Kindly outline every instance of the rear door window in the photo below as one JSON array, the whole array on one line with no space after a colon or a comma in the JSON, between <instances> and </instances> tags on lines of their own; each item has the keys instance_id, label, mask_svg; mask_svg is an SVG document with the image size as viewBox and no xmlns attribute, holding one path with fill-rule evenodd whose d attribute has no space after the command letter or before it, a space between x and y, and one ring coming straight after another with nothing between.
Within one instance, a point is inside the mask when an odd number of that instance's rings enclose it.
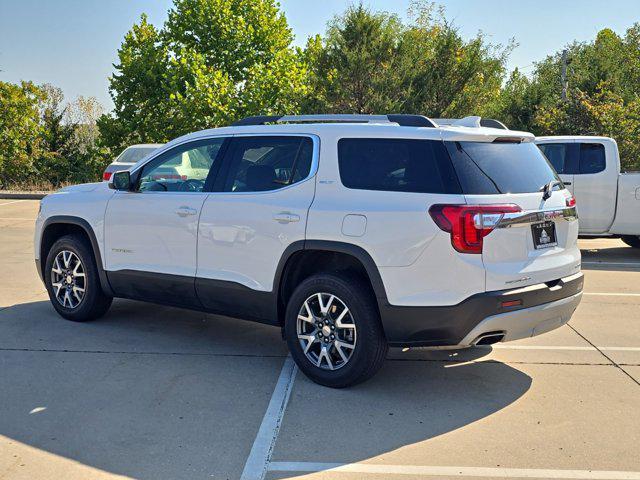
<instances>
[{"instance_id":1,"label":"rear door window","mask_svg":"<svg viewBox=\"0 0 640 480\"><path fill-rule=\"evenodd\" d=\"M604 171L606 167L605 152L604 145L596 143L580 143L580 150L579 173L582 174L592 174Z\"/></svg>"},{"instance_id":2,"label":"rear door window","mask_svg":"<svg viewBox=\"0 0 640 480\"><path fill-rule=\"evenodd\" d=\"M450 155L464 193L469 194L485 194L528 193L540 191L542 187L552 181L559 179L556 173L547 159L536 145L529 142L519 143L457 142L444 142Z\"/></svg>"},{"instance_id":3,"label":"rear door window","mask_svg":"<svg viewBox=\"0 0 640 480\"><path fill-rule=\"evenodd\" d=\"M345 187L354 189L425 193L462 193L443 142L435 140L353 138L343 138L338 141L338 156L341 181Z\"/></svg>"}]
</instances>

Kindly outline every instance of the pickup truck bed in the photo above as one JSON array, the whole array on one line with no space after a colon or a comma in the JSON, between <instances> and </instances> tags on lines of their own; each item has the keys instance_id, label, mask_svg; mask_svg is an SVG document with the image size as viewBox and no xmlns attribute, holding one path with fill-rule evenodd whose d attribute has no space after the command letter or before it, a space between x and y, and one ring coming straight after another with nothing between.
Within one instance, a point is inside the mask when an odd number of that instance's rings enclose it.
<instances>
[{"instance_id":1,"label":"pickup truck bed","mask_svg":"<svg viewBox=\"0 0 640 480\"><path fill-rule=\"evenodd\" d=\"M616 214L614 222L610 229L611 233L623 235L640 235L640 172L629 172L620 174L618 180L618 190Z\"/></svg>"}]
</instances>

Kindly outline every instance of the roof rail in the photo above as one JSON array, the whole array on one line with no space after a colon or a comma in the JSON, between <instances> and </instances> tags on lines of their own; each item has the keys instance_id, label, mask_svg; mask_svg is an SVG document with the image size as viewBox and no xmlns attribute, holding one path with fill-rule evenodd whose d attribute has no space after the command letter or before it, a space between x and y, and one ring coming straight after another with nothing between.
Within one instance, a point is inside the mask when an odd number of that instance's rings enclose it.
<instances>
[{"instance_id":1,"label":"roof rail","mask_svg":"<svg viewBox=\"0 0 640 480\"><path fill-rule=\"evenodd\" d=\"M437 126L433 121L423 115L405 114L373 115L359 114L315 114L311 115L287 115L257 116L247 117L233 123L232 126L263 125L267 123L299 123L314 122L337 123L394 123L400 126L423 127L430 127L432 128Z\"/></svg>"},{"instance_id":2,"label":"roof rail","mask_svg":"<svg viewBox=\"0 0 640 480\"><path fill-rule=\"evenodd\" d=\"M494 128L508 130L508 127L503 123L495 119L488 118L474 117L465 117L462 119L441 118L433 119L439 126L455 125L459 126L476 127L480 126L483 127ZM479 119L479 126L477 123L477 119Z\"/></svg>"}]
</instances>

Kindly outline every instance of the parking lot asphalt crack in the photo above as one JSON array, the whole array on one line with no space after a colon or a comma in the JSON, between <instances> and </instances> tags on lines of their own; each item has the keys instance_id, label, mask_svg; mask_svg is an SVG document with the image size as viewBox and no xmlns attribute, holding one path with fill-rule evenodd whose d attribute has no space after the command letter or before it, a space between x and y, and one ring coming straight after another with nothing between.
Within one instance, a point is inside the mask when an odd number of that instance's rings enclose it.
<instances>
[{"instance_id":1,"label":"parking lot asphalt crack","mask_svg":"<svg viewBox=\"0 0 640 480\"><path fill-rule=\"evenodd\" d=\"M0 347L0 351L23 352L62 353L81 354L120 355L179 356L195 356L253 358L286 358L287 354L258 354L226 353L204 352L183 352L137 351L101 350L52 349L42 348L24 348ZM464 361L448 359L409 359L389 358L385 360L388 362L445 363L453 365L461 365L475 363L490 363L512 365L554 365L577 366L610 366L620 368L624 366L640 366L640 364L628 363L616 363L612 361L603 352L603 356L610 361L601 363L587 362L567 362L539 361L535 362L529 361L502 361L494 359Z\"/></svg>"},{"instance_id":2,"label":"parking lot asphalt crack","mask_svg":"<svg viewBox=\"0 0 640 480\"><path fill-rule=\"evenodd\" d=\"M448 363L455 365L459 365L483 363L491 363L509 365L555 365L578 366L609 366L613 367L617 366L609 362L598 363L590 362L575 362L539 361L535 362L529 361L515 361L511 360L507 361L503 361L494 359L480 360L471 360L463 362L454 360L438 359L387 359L388 362L415 362ZM640 364L618 364L621 366L640 366Z\"/></svg>"},{"instance_id":3,"label":"parking lot asphalt crack","mask_svg":"<svg viewBox=\"0 0 640 480\"><path fill-rule=\"evenodd\" d=\"M565 324L570 328L579 336L588 343L595 349L613 365L619 369L630 379L637 385L640 386L640 381L637 380L624 369L621 364L619 364L607 355L597 346L582 334L575 328L569 323Z\"/></svg>"},{"instance_id":4,"label":"parking lot asphalt crack","mask_svg":"<svg viewBox=\"0 0 640 480\"><path fill-rule=\"evenodd\" d=\"M169 352L149 351L145 352L131 351L119 351L115 350L111 351L103 350L84 350L62 349L55 349L17 348L6 348L0 347L0 351L31 352L67 353L88 354L107 354L130 355L152 355L183 356L200 356L223 357L236 357L259 358L285 358L287 354L243 354L225 353L203 352Z\"/></svg>"}]
</instances>

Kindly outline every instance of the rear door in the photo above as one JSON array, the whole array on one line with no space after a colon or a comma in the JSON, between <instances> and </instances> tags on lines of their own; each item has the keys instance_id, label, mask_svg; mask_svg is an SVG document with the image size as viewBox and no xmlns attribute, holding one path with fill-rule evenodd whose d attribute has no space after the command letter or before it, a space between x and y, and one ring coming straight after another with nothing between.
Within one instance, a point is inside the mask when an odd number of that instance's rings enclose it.
<instances>
[{"instance_id":1,"label":"rear door","mask_svg":"<svg viewBox=\"0 0 640 480\"><path fill-rule=\"evenodd\" d=\"M226 155L222 173L222 181L209 196L203 205L198 234L197 289L198 296L206 308L232 315L269 321L274 279L279 262L286 248L293 243L304 239L308 211L315 194L315 175L319 150L319 140L313 135L235 135Z\"/></svg>"},{"instance_id":2,"label":"rear door","mask_svg":"<svg viewBox=\"0 0 640 480\"><path fill-rule=\"evenodd\" d=\"M456 142L448 147L464 192L467 204L476 205L496 205L513 204L519 206L522 212L505 214L500 225L488 233L483 242L482 258L486 273L486 287L488 291L501 290L557 280L579 272L580 264L580 253L577 247L578 221L569 214L574 210L566 208L572 194L555 186L548 199L543 199L543 186L559 178L534 143Z\"/></svg>"}]
</instances>

